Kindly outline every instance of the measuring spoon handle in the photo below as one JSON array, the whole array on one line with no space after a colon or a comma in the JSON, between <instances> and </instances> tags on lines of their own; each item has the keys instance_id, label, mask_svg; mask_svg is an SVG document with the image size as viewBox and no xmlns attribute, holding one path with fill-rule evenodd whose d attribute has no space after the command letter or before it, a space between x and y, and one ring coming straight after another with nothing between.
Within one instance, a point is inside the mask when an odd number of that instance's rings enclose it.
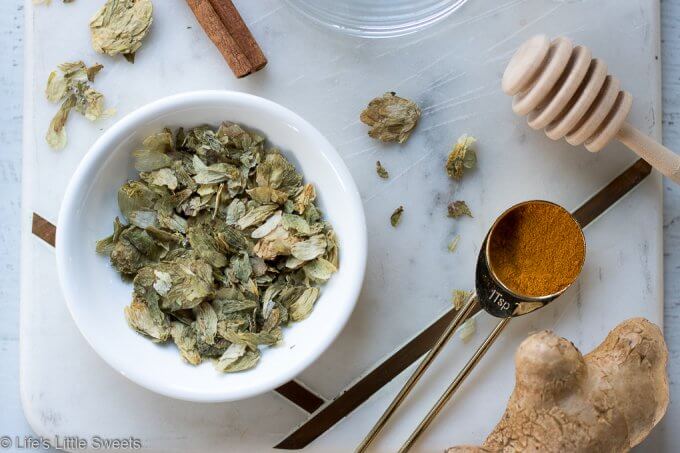
<instances>
[{"instance_id":1,"label":"measuring spoon handle","mask_svg":"<svg viewBox=\"0 0 680 453\"><path fill-rule=\"evenodd\" d=\"M492 345L512 318L510 317L501 319L494 329L466 364L432 408L403 445L400 449L398 453L404 453L408 452L419 437L431 424L466 378Z\"/></svg>"},{"instance_id":2,"label":"measuring spoon handle","mask_svg":"<svg viewBox=\"0 0 680 453\"><path fill-rule=\"evenodd\" d=\"M450 323L429 352L424 357L417 368L409 378L406 383L355 451L355 453L363 453L367 448L411 391L433 361L461 324L466 321L469 315L472 311L477 301L477 297L474 291L468 298L465 304Z\"/></svg>"}]
</instances>

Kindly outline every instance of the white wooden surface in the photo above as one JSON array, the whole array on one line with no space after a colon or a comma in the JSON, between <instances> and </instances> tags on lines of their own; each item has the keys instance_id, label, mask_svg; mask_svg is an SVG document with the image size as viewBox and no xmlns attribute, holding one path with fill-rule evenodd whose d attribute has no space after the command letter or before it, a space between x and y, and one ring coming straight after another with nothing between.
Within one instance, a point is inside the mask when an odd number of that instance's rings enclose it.
<instances>
[{"instance_id":1,"label":"white wooden surface","mask_svg":"<svg viewBox=\"0 0 680 453\"><path fill-rule=\"evenodd\" d=\"M18 225L20 140L21 78L21 8L18 1L5 1L0 4L0 15L2 22L2 50L0 62L3 68L0 78L0 94L3 100L0 112L0 188L2 194L0 240L0 348L0 394L2 405L0 413L0 434L23 435L30 432L23 420L18 395L17 365L18 249ZM678 291L680 287L680 257L676 253L680 244L680 191L675 188L667 187L665 232L666 244L666 331L672 354L671 380L674 384L678 378L678 367L673 365L680 359L678 352L680 348L680 295ZM678 101L680 68L680 53L674 49L680 42L680 5L662 1L665 40L664 51L665 111L664 120L666 144L673 148L680 149L680 136L672 123L676 120L680 121L680 105ZM672 451L672 447L680 444L680 434L669 427L677 427L680 420L680 408L675 403L671 408L662 428L655 432L654 441L646 444L650 449L655 446L666 451Z\"/></svg>"}]
</instances>

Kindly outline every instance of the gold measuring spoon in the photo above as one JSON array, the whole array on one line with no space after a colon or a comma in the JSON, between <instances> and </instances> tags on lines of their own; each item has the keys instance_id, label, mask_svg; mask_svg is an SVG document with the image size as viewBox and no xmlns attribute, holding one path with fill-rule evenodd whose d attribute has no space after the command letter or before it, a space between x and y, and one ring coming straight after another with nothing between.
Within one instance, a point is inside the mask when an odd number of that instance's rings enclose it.
<instances>
[{"instance_id":1,"label":"gold measuring spoon","mask_svg":"<svg viewBox=\"0 0 680 453\"><path fill-rule=\"evenodd\" d=\"M564 137L569 144L576 146L583 144L591 152L599 151L613 139L621 142L674 182L680 183L680 157L625 121L632 107L632 97L628 92L621 90L619 80L607 73L607 66L603 61L593 58L589 49L582 46L574 47L571 41L563 36L551 41L543 34L528 39L514 54L503 75L502 88L506 94L513 96L513 111L520 116L528 115L528 125L535 129L544 129L547 136L554 140Z\"/></svg>"},{"instance_id":2,"label":"gold measuring spoon","mask_svg":"<svg viewBox=\"0 0 680 453\"><path fill-rule=\"evenodd\" d=\"M492 331L402 447L400 451L407 451L431 423L507 325L511 318L529 313L548 304L565 292L578 277L585 258L585 239L580 226L570 213L560 206L547 201L535 200L514 205L499 216L490 229L483 243L478 257L475 282L476 290L467 300L464 305L439 338L433 347L424 357L417 368L356 450L356 452L364 452L375 438L408 395L448 341L477 304L491 315L502 318ZM515 215L524 210L540 204L559 213L565 228L581 245L582 253L571 257L578 259L577 272L566 280L562 279L561 286L549 294L535 295L523 295L502 281L494 265L498 262L497 257L498 248L503 246L503 235L513 233Z\"/></svg>"}]
</instances>

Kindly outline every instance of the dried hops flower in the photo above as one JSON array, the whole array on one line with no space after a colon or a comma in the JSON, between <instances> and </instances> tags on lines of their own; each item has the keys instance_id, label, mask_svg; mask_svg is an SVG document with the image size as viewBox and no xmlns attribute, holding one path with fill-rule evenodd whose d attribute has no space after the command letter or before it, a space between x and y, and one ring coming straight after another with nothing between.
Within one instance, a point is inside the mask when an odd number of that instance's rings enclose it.
<instances>
[{"instance_id":1,"label":"dried hops flower","mask_svg":"<svg viewBox=\"0 0 680 453\"><path fill-rule=\"evenodd\" d=\"M264 149L265 138L226 121L217 129L207 126L173 132L167 129L149 137L132 153L140 178L126 182L118 191L118 205L127 225L115 218L113 234L97 243L97 252L108 255L113 268L134 279L133 301L125 309L125 317L132 328L155 342L174 341L184 361L196 365L209 358L215 359L218 371L233 372L255 367L260 357L259 347L278 343L283 337L282 327L309 317L320 294L320 288L339 268L339 249L334 231L315 204L316 190L277 149Z\"/></svg>"},{"instance_id":2,"label":"dried hops flower","mask_svg":"<svg viewBox=\"0 0 680 453\"><path fill-rule=\"evenodd\" d=\"M471 292L464 290L457 289L452 291L452 304L454 309L458 310L462 309L468 297L470 296Z\"/></svg>"},{"instance_id":3,"label":"dried hops flower","mask_svg":"<svg viewBox=\"0 0 680 453\"><path fill-rule=\"evenodd\" d=\"M416 104L409 100L399 97L393 92L389 92L370 101L367 107L360 115L360 120L369 126L369 136L384 142L395 142L402 143L406 141L415 127L421 115L421 110Z\"/></svg>"},{"instance_id":4,"label":"dried hops flower","mask_svg":"<svg viewBox=\"0 0 680 453\"><path fill-rule=\"evenodd\" d=\"M454 252L455 252L457 248L460 241L461 237L458 233L449 243L448 248L449 251L453 253Z\"/></svg>"},{"instance_id":5,"label":"dried hops flower","mask_svg":"<svg viewBox=\"0 0 680 453\"><path fill-rule=\"evenodd\" d=\"M103 7L97 12L90 22L91 40L94 51L112 56L123 54L128 61L134 61L134 56L141 46L143 40L146 36L153 21L153 6L150 0L107 0Z\"/></svg>"},{"instance_id":6,"label":"dried hops flower","mask_svg":"<svg viewBox=\"0 0 680 453\"><path fill-rule=\"evenodd\" d=\"M448 216L454 218L458 218L464 215L469 217L473 217L470 209L465 201L461 200L457 200L452 202L447 206Z\"/></svg>"},{"instance_id":7,"label":"dried hops flower","mask_svg":"<svg viewBox=\"0 0 680 453\"><path fill-rule=\"evenodd\" d=\"M390 217L390 222L393 227L397 227L401 221L401 218L404 211L404 206L400 206L394 210Z\"/></svg>"},{"instance_id":8,"label":"dried hops flower","mask_svg":"<svg viewBox=\"0 0 680 453\"><path fill-rule=\"evenodd\" d=\"M384 167L380 161L376 161L376 172L379 177L383 179L387 179L389 178L389 174L388 170Z\"/></svg>"},{"instance_id":9,"label":"dried hops flower","mask_svg":"<svg viewBox=\"0 0 680 453\"><path fill-rule=\"evenodd\" d=\"M88 67L81 61L63 63L58 66L61 76L56 70L50 73L45 91L46 98L53 103L61 102L60 108L51 121L45 138L50 147L57 149L63 149L67 142L67 135L65 126L71 110L74 109L90 121L94 121L111 115L116 111L112 109L104 110L104 96L89 85L104 66L98 64Z\"/></svg>"},{"instance_id":10,"label":"dried hops flower","mask_svg":"<svg viewBox=\"0 0 680 453\"><path fill-rule=\"evenodd\" d=\"M474 137L463 134L457 141L449 155L445 166L447 173L451 178L459 180L463 177L465 171L474 168L477 162L477 156L473 146L476 141Z\"/></svg>"}]
</instances>

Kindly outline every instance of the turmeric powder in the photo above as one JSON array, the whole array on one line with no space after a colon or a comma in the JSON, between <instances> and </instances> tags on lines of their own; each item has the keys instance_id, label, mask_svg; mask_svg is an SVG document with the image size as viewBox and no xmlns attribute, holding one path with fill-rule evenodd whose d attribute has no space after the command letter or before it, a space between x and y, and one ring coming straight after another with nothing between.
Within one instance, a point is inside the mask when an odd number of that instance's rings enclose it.
<instances>
[{"instance_id":1,"label":"turmeric powder","mask_svg":"<svg viewBox=\"0 0 680 453\"><path fill-rule=\"evenodd\" d=\"M492 230L489 240L489 263L492 271L498 280L514 293L521 296L537 297L555 294L569 286L578 277L585 258L585 243L579 226L573 217L565 210L559 206L548 202L538 201L520 205L503 216Z\"/></svg>"}]
</instances>

